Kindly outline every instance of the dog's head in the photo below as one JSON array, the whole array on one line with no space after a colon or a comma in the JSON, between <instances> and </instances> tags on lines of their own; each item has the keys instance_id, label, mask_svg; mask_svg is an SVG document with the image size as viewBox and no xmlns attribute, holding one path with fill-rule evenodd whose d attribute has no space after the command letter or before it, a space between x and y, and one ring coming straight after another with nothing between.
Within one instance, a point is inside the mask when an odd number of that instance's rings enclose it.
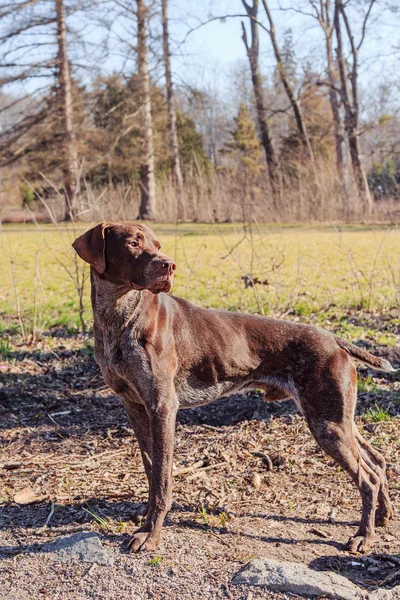
<instances>
[{"instance_id":1,"label":"dog's head","mask_svg":"<svg viewBox=\"0 0 400 600\"><path fill-rule=\"evenodd\" d=\"M119 284L124 284L135 290L150 290L155 294L161 292L167 292L171 290L176 264L167 256L159 251L161 247L152 230L145 225L138 224L101 223L76 239L72 245L80 257L94 268L104 279Z\"/></svg>"}]
</instances>

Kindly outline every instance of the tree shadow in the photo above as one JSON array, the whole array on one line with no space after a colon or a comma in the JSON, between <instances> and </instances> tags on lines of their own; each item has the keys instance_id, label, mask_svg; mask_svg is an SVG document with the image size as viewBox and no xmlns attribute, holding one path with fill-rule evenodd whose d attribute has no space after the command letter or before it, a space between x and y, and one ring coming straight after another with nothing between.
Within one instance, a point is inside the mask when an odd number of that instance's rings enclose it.
<instances>
[{"instance_id":1,"label":"tree shadow","mask_svg":"<svg viewBox=\"0 0 400 600\"><path fill-rule=\"evenodd\" d=\"M56 504L50 523L50 530L58 527L73 526L79 526L96 522L96 516L103 519L128 521L133 520L138 511L143 507L143 503L131 500L127 493L127 499L115 501L96 498L90 498L80 502L65 504ZM0 517L0 527L11 529L15 528L22 529L38 529L42 528L49 514L50 506L48 502L42 502L34 505L17 505L13 503L4 503L1 508Z\"/></svg>"},{"instance_id":2,"label":"tree shadow","mask_svg":"<svg viewBox=\"0 0 400 600\"><path fill-rule=\"evenodd\" d=\"M257 518L261 519L265 521L271 520L284 523L289 522L313 525L332 525L332 523L328 523L327 519L319 518L297 517L293 516L275 515L260 513L238 513L237 517L244 517ZM343 526L354 527L359 525L359 521L343 521L335 520L334 525Z\"/></svg>"},{"instance_id":3,"label":"tree shadow","mask_svg":"<svg viewBox=\"0 0 400 600\"><path fill-rule=\"evenodd\" d=\"M370 590L371 586L375 588L384 586L390 589L400 584L400 560L397 556L384 553L380 554L374 553L365 557L343 556L322 556L315 559L309 564L309 567L318 571L330 571L335 572L349 579L361 587Z\"/></svg>"},{"instance_id":4,"label":"tree shadow","mask_svg":"<svg viewBox=\"0 0 400 600\"><path fill-rule=\"evenodd\" d=\"M117 522L134 522L137 514L145 507L145 503L131 499L131 494L127 493L126 498L115 500L105 498L101 499L93 497L84 500L65 504L56 504L50 522L50 530L67 526L80 526L97 522L95 517ZM30 505L18 505L14 503L4 503L1 508L0 517L0 527L10 529L15 528L22 529L41 529L46 521L50 510L50 502L42 502ZM280 523L299 523L309 525L326 525L328 521L318 518L311 518L258 513L239 513L238 518L250 517ZM192 526L198 529L208 530L212 528L205 523L204 526L195 520L180 518L176 523L169 516L184 513L192 514L197 512L195 505L184 505L174 503L166 519L166 525ZM354 526L359 523L349 521L337 521L334 526ZM208 509L208 515L220 515L222 509ZM321 543L330 543L325 538Z\"/></svg>"},{"instance_id":5,"label":"tree shadow","mask_svg":"<svg viewBox=\"0 0 400 600\"><path fill-rule=\"evenodd\" d=\"M8 529L22 529L35 530L38 536L42 531L44 536L50 533L58 533L64 536L80 531L87 531L97 523L96 516L110 522L110 527L123 523L130 531L118 535L104 527L99 527L99 531L106 539L124 542L132 531L136 528L135 517L140 510L144 508L144 503L127 500L112 500L92 498L80 503L74 503L63 505L56 505L48 528L42 528L49 513L49 503L41 503L34 506L19 506L11 503L3 505L0 517L0 527ZM189 529L217 535L221 540L242 538L258 541L269 544L281 543L287 545L305 544L318 545L326 545L338 549L342 548L341 544L330 539L319 539L311 538L306 540L276 535L271 536L260 534L260 535L227 529L223 527L213 527L206 523L201 523L192 518L185 518L184 513L194 514L195 510L194 506L173 505L171 510L165 521L164 528ZM33 544L21 544L13 546L0 546L0 556L7 557L22 553L36 552L41 550L43 543L38 542ZM305 523L311 526L321 523L320 519L307 519L269 514L266 520L282 523L289 522L295 522ZM250 516L256 517L260 515L255 514Z\"/></svg>"},{"instance_id":6,"label":"tree shadow","mask_svg":"<svg viewBox=\"0 0 400 600\"><path fill-rule=\"evenodd\" d=\"M111 427L123 430L129 427L125 412L119 399L107 391L90 349L62 350L58 348L56 352L27 351L11 353L10 360L14 358L22 368L20 372L2 372L2 386L0 390L0 431L18 426L25 428L33 428L37 435L41 437L40 427L46 427L51 438L55 441L85 435L88 430L103 437ZM256 390L243 394L236 394L200 407L180 410L178 414L178 423L189 426L206 425L217 427L232 426L244 421L260 420L267 421L274 417L286 416L289 422L298 413L293 400L271 403L264 402L263 394ZM378 404L387 409L391 416L400 414L400 401L393 393L379 393L366 391L359 395L357 407L358 414L362 414ZM399 374L387 375L388 382Z\"/></svg>"},{"instance_id":7,"label":"tree shadow","mask_svg":"<svg viewBox=\"0 0 400 600\"><path fill-rule=\"evenodd\" d=\"M273 536L259 535L237 531L227 530L215 528L209 525L200 523L194 520L188 519L185 519L178 521L177 526L183 528L187 528L195 530L200 530L206 532L218 532L221 537L242 538L259 541L270 544L274 544L281 543L285 545L309 544L312 545L325 545L333 547L339 550L343 550L343 544L329 539L321 539L311 538L304 541L304 538L298 539L281 536ZM309 522L310 526L316 522L310 518ZM276 520L276 517L272 516L271 515L270 520Z\"/></svg>"}]
</instances>

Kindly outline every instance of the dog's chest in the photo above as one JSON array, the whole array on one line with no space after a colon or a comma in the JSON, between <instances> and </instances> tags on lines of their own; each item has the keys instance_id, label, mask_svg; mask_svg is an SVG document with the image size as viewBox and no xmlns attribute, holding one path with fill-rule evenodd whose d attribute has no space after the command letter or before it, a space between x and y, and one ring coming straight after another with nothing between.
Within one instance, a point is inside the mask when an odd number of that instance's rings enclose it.
<instances>
[{"instance_id":1,"label":"dog's chest","mask_svg":"<svg viewBox=\"0 0 400 600\"><path fill-rule=\"evenodd\" d=\"M153 387L145 383L152 381L153 376L150 358L144 347L129 330L113 329L102 331L94 327L95 339L95 359L101 370L106 384L120 397L134 393L140 397L140 389ZM234 392L241 384L231 379L219 382L215 377L206 378L197 376L189 370L178 373L174 381L176 394L181 408L188 408L203 405L223 396Z\"/></svg>"},{"instance_id":2,"label":"dog's chest","mask_svg":"<svg viewBox=\"0 0 400 600\"><path fill-rule=\"evenodd\" d=\"M149 360L143 348L137 340L126 331L118 332L109 330L102 332L95 332L95 358L101 370L106 383L118 394L122 379L125 385L130 385L133 389L137 390L136 378L142 378L149 369Z\"/></svg>"}]
</instances>

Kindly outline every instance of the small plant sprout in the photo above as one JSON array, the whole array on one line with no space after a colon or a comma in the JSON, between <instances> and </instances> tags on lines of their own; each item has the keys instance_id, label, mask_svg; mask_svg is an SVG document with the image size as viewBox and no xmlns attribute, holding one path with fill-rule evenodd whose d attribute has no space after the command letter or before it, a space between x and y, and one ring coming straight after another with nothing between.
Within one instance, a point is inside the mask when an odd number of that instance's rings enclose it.
<instances>
[{"instance_id":1,"label":"small plant sprout","mask_svg":"<svg viewBox=\"0 0 400 600\"><path fill-rule=\"evenodd\" d=\"M82 507L84 511L88 513L94 520L99 526L101 528L105 529L109 528L110 523L109 523L108 519L101 516L95 513L93 508L91 507L87 507L89 508Z\"/></svg>"},{"instance_id":2,"label":"small plant sprout","mask_svg":"<svg viewBox=\"0 0 400 600\"><path fill-rule=\"evenodd\" d=\"M11 354L11 345L8 339L0 339L0 357L3 358L8 358Z\"/></svg>"},{"instance_id":3,"label":"small plant sprout","mask_svg":"<svg viewBox=\"0 0 400 600\"><path fill-rule=\"evenodd\" d=\"M155 555L155 556L147 561L148 566L155 567L161 566L160 565L163 560L163 557L159 555Z\"/></svg>"},{"instance_id":4,"label":"small plant sprout","mask_svg":"<svg viewBox=\"0 0 400 600\"><path fill-rule=\"evenodd\" d=\"M229 514L228 514L224 511L223 510L219 516L219 521L220 527L224 529L226 528L228 523L231 518Z\"/></svg>"},{"instance_id":5,"label":"small plant sprout","mask_svg":"<svg viewBox=\"0 0 400 600\"><path fill-rule=\"evenodd\" d=\"M209 515L207 514L207 510L204 505L199 508L199 512L205 523L208 524L209 522Z\"/></svg>"},{"instance_id":6,"label":"small plant sprout","mask_svg":"<svg viewBox=\"0 0 400 600\"><path fill-rule=\"evenodd\" d=\"M369 376L365 377L366 378L360 377L358 379L358 391L362 393L371 392L376 392L380 389L375 385L373 377Z\"/></svg>"},{"instance_id":7,"label":"small plant sprout","mask_svg":"<svg viewBox=\"0 0 400 600\"><path fill-rule=\"evenodd\" d=\"M118 533L122 533L124 531L128 524L128 522L122 521L121 517L119 517L118 523L116 528L117 528Z\"/></svg>"}]
</instances>

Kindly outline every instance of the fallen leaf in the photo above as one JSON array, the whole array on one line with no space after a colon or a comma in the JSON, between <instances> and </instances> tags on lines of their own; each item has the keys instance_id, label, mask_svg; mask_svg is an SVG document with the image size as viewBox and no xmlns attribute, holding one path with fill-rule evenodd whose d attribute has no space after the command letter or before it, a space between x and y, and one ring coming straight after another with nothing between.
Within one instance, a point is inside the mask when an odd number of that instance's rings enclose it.
<instances>
[{"instance_id":1,"label":"fallen leaf","mask_svg":"<svg viewBox=\"0 0 400 600\"><path fill-rule=\"evenodd\" d=\"M254 488L258 490L260 489L261 485L261 477L259 473L254 473L251 478L251 483Z\"/></svg>"},{"instance_id":2,"label":"fallen leaf","mask_svg":"<svg viewBox=\"0 0 400 600\"><path fill-rule=\"evenodd\" d=\"M32 488L28 486L24 488L20 491L15 494L14 498L14 502L15 502L22 505L34 503L42 499L36 495Z\"/></svg>"}]
</instances>

